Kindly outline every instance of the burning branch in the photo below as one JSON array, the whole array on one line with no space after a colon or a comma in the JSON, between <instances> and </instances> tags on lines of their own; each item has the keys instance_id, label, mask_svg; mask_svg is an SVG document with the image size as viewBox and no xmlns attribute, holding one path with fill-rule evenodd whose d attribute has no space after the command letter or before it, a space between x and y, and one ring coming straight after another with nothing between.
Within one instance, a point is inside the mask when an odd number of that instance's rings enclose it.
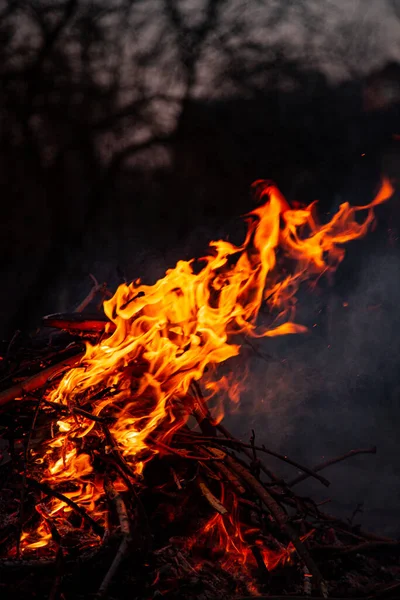
<instances>
[{"instance_id":1,"label":"burning branch","mask_svg":"<svg viewBox=\"0 0 400 600\"><path fill-rule=\"evenodd\" d=\"M81 517L93 530L101 539L104 535L104 530L103 526L94 520L86 511L67 496L55 490L45 483L41 482L27 476L26 480L26 484L41 492L47 496L56 498L67 505Z\"/></svg>"},{"instance_id":2,"label":"burning branch","mask_svg":"<svg viewBox=\"0 0 400 600\"><path fill-rule=\"evenodd\" d=\"M97 593L96 598L100 600L106 597L110 585L128 551L131 542L130 523L126 507L121 495L116 492L110 479L105 479L105 491L118 516L121 531L123 538L116 555L110 567L105 576Z\"/></svg>"},{"instance_id":3,"label":"burning branch","mask_svg":"<svg viewBox=\"0 0 400 600\"><path fill-rule=\"evenodd\" d=\"M207 500L211 507L221 515L227 514L227 510L211 492L207 486L204 482L200 480L199 483L199 488L203 495Z\"/></svg>"},{"instance_id":4,"label":"burning branch","mask_svg":"<svg viewBox=\"0 0 400 600\"><path fill-rule=\"evenodd\" d=\"M16 385L0 393L0 407L18 398L23 397L28 394L44 387L48 383L50 379L62 373L69 368L78 364L84 355L83 351L69 358L64 359L63 361L45 369L35 375Z\"/></svg>"}]
</instances>

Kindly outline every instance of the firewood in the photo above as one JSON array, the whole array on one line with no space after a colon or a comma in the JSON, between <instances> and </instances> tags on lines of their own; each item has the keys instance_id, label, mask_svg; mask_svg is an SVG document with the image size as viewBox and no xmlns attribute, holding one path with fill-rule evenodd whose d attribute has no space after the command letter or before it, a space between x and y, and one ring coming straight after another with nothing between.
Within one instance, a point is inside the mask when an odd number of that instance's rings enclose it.
<instances>
[{"instance_id":1,"label":"firewood","mask_svg":"<svg viewBox=\"0 0 400 600\"><path fill-rule=\"evenodd\" d=\"M221 503L212 493L207 486L203 481L199 480L199 486L200 490L212 508L222 515L227 514L227 510Z\"/></svg>"},{"instance_id":2,"label":"firewood","mask_svg":"<svg viewBox=\"0 0 400 600\"><path fill-rule=\"evenodd\" d=\"M116 555L105 576L96 595L97 600L101 600L106 597L109 588L120 566L128 551L131 540L131 536L129 518L125 504L120 494L116 492L110 480L106 478L105 483L105 489L107 496L116 510L119 520L121 533L123 538Z\"/></svg>"},{"instance_id":3,"label":"firewood","mask_svg":"<svg viewBox=\"0 0 400 600\"><path fill-rule=\"evenodd\" d=\"M58 313L56 314L48 315L41 320L44 327L59 329L67 331L71 333L77 333L100 334L105 332L112 333L115 329L115 325L104 317L100 319L99 315L90 315L79 313Z\"/></svg>"},{"instance_id":4,"label":"firewood","mask_svg":"<svg viewBox=\"0 0 400 600\"><path fill-rule=\"evenodd\" d=\"M43 588L49 600L83 597L107 598L111 589L128 585L122 595L147 598L165 595L169 600L237 596L260 596L268 589L270 599L283 590L291 597L313 591L326 599L329 588L333 595L352 595L374 597L395 595L399 587L387 578L398 576L400 543L367 534L353 526L353 517L348 524L324 514L313 500L296 495L291 487L308 476L330 485L317 471L353 455L375 450L356 450L311 469L256 442L254 429L249 444L236 439L219 420L213 419L201 385L212 395L232 384L227 377L207 379L221 363L237 355L244 338L302 333L305 328L288 320L295 292L302 283L334 270L343 256L343 241L363 236L373 219L373 207L388 198L393 189L386 181L374 201L363 208L341 204L339 215L320 226L310 208L295 212L271 183L259 180L255 185L257 200L267 199L250 214L248 234L240 247L223 240L213 242L210 254L199 265L182 260L152 287L138 281L122 285L104 308L111 321L100 314L83 314L98 293L107 291L97 283L74 313L48 315L42 322L48 328L62 329L64 333L51 332L57 349L74 338L86 338L87 354L73 347L74 356L50 356L46 328L25 352L22 336L2 364L3 388L12 377L24 378L0 393L0 406L7 406L3 438L11 443L5 464L0 463L1 487L6 499L0 501L0 549L9 559L49 558L51 579ZM271 456L304 473L289 483L270 469ZM71 563L81 566L90 547L87 564L95 577L80 578ZM258 327L264 301L272 317L262 332ZM368 212L365 221L354 218L359 210ZM32 404L11 402L14 398L30 400ZM66 582L70 576L78 593ZM11 567L13 580L19 573ZM190 429L195 419L199 429ZM67 369L61 382L56 379ZM391 571L382 575L382 566Z\"/></svg>"},{"instance_id":5,"label":"firewood","mask_svg":"<svg viewBox=\"0 0 400 600\"><path fill-rule=\"evenodd\" d=\"M20 398L32 392L45 386L49 379L68 368L77 365L84 355L82 351L71 357L66 358L61 362L51 366L43 370L35 375L12 387L0 392L0 406L4 406L16 398Z\"/></svg>"}]
</instances>

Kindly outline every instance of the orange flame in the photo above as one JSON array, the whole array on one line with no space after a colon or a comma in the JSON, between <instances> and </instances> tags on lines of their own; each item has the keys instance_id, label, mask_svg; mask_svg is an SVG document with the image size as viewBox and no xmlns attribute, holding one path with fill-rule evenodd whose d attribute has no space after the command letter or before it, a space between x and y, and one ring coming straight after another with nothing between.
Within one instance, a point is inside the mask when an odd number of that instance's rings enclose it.
<instances>
[{"instance_id":1,"label":"orange flame","mask_svg":"<svg viewBox=\"0 0 400 600\"><path fill-rule=\"evenodd\" d=\"M293 321L296 292L303 281L316 278L336 268L344 256L343 243L364 236L374 218L373 207L385 201L393 192L386 180L373 202L363 207L351 207L345 202L328 223L317 224L314 203L303 209L292 210L276 187L265 181L256 181L254 187L257 199L264 202L248 214L248 232L241 247L222 240L210 242L210 253L199 261L180 261L153 285L142 285L139 279L129 285L122 284L111 299L104 302L105 313L115 326L115 331L96 345L87 344L85 356L80 365L68 371L47 398L71 410L58 422L58 433L49 443L45 455L37 452L37 462L43 462L43 480L56 485L67 484L75 489L65 494L103 521L105 512L100 503L104 495L101 485L93 480L92 460L84 445L88 435L101 436L97 423L71 409L90 402L92 415L99 416L104 412L115 419L110 428L119 450L137 473L142 471L144 463L158 450L151 443L151 436L164 441L186 421L191 411L188 394L191 383L201 379L206 369L214 367L239 353L238 334L255 337L271 337L302 332L306 329ZM53 499L47 502L49 514L64 519L70 509L63 502ZM42 523L42 529L24 537L23 544L48 543L50 535ZM268 326L258 327L257 320L262 303L267 303L275 318ZM362 223L357 223L356 214L361 211L367 214ZM229 534L230 544L240 545L240 535L236 541ZM208 391L217 392L218 386L209 384ZM215 519L222 531L223 523L218 515Z\"/></svg>"},{"instance_id":2,"label":"orange flame","mask_svg":"<svg viewBox=\"0 0 400 600\"><path fill-rule=\"evenodd\" d=\"M252 550L252 546L258 549L266 568L270 571L291 561L291 556L296 551L291 541L287 547L279 544L279 549L268 548L260 538L260 533L259 529L246 526L240 522L238 504L235 498L225 494L224 488L222 488L221 503L225 506L230 506L226 514L214 514L203 527L196 539L192 539L189 547L204 540L214 555L220 555L225 556L220 565L230 572L237 563L246 569L257 567L257 563ZM313 535L314 530L312 530L300 538L304 541Z\"/></svg>"}]
</instances>

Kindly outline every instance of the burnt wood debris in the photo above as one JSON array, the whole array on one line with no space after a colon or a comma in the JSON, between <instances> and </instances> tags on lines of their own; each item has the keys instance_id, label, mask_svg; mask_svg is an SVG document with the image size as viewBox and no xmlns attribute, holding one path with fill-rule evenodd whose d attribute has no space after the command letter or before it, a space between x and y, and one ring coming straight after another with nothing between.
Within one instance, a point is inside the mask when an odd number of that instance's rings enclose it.
<instances>
[{"instance_id":1,"label":"burnt wood debris","mask_svg":"<svg viewBox=\"0 0 400 600\"><path fill-rule=\"evenodd\" d=\"M357 449L310 468L257 443L257 432L246 442L237 439L220 423L212 420L199 383L192 383L190 390L191 419L163 441L151 435L145 442L157 452L139 474L135 473L116 444L111 431L112 412L103 411L101 416L92 413L90 396L81 406L56 404L46 399L46 392L70 368L79 364L84 354L84 341L97 342L113 330L102 313L85 312L86 304L82 312L44 317L42 327L29 337L17 336L2 357L0 391L2 458L0 465L0 588L2 597L76 600L85 598L136 599L216 599L351 598L398 598L400 594L400 542L364 531L351 520L343 521L327 513L311 498L296 495L296 485L311 476L328 488L329 480L320 472L331 465L362 453L375 454L375 447ZM55 424L65 412L85 419L94 426L82 445L91 457L94 469L86 479L102 484L106 517L101 523L90 506L74 501L69 482L57 487L41 479L35 451L44 446ZM36 527L43 516L50 543L36 548L24 546L24 532ZM57 499L69 508L68 523L63 526L42 508L49 499ZM293 465L294 478L287 482L270 469L270 456ZM132 370L132 378L140 378L141 364Z\"/></svg>"}]
</instances>

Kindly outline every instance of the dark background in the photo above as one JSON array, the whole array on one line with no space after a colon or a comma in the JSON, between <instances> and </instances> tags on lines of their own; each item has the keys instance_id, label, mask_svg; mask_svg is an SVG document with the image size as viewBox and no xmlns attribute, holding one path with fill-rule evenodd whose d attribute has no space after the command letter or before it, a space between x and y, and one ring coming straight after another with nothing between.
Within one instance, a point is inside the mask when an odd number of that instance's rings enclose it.
<instances>
[{"instance_id":1,"label":"dark background","mask_svg":"<svg viewBox=\"0 0 400 600\"><path fill-rule=\"evenodd\" d=\"M16 331L32 331L45 313L73 310L90 290L89 272L112 287L138 276L152 282L177 260L203 254L210 238L242 233L239 216L253 207L250 184L258 178L274 179L290 201L308 202L319 198L322 216L337 209L342 200L361 205L371 200L385 174L396 187L400 172L400 66L395 59L400 49L400 6L397 0L381 2L383 23L372 9L379 4L365 0L359 13L345 9L356 3L303 0L236 2L232 0L114 0L0 0L0 259L1 263L0 336L8 341ZM260 440L311 464L355 446L380 445L379 456L354 459L350 466L331 469L337 510L348 516L358 501L366 500L365 523L378 529L398 534L400 454L397 440L399 425L399 241L400 213L397 191L390 203L377 211L378 227L365 241L353 243L333 285L313 295L304 290L300 296L298 321L311 325L310 335L265 342L270 362L251 361L256 385L247 393L238 412L227 417L232 427L245 439L256 426ZM390 42L383 32L384 24L393 34Z\"/></svg>"}]
</instances>

